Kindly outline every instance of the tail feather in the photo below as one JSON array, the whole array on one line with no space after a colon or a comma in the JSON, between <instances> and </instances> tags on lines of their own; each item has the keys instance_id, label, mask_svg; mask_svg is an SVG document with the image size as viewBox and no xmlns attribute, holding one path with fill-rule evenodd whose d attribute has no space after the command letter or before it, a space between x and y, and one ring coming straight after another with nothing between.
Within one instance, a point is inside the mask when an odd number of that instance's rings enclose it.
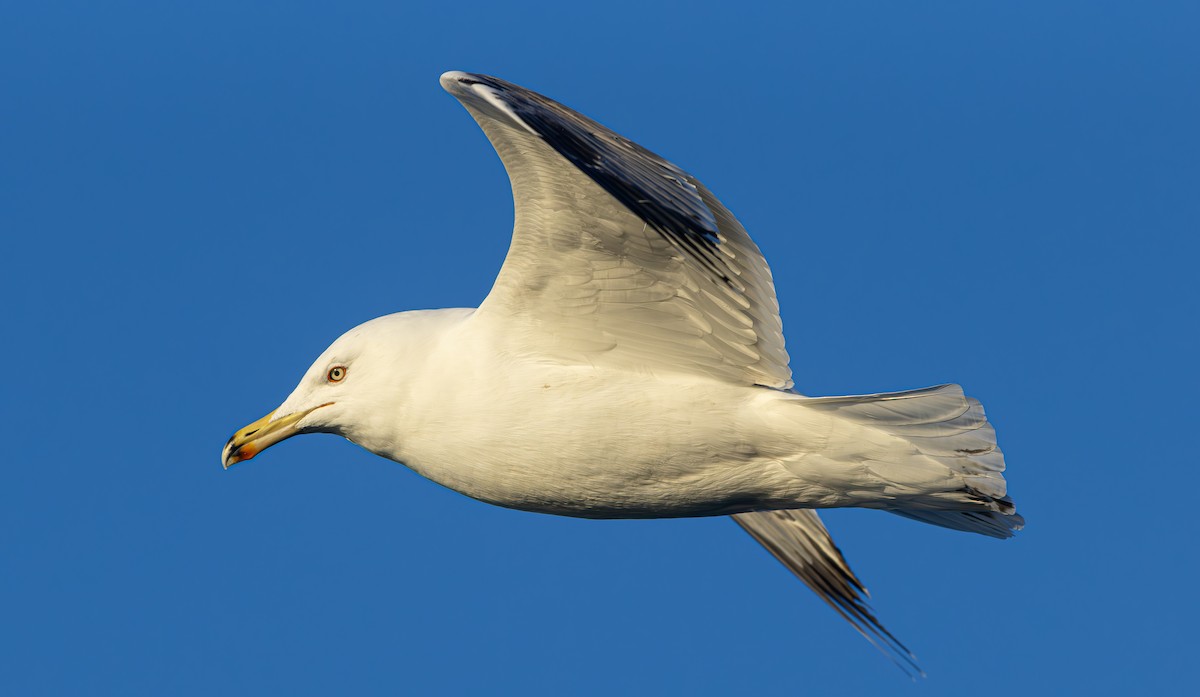
<instances>
[{"instance_id":1,"label":"tail feather","mask_svg":"<svg viewBox=\"0 0 1200 697\"><path fill-rule=\"evenodd\" d=\"M929 491L926 496L909 497L888 508L893 513L939 526L997 537L1009 537L1024 524L1006 490L1004 456L996 442L995 430L987 421L983 407L978 400L965 396L960 386L951 384L908 391L855 396L810 398L804 401L807 407L833 413L842 418L900 438L917 450L895 462L881 463L877 473L884 478L904 479L907 473L940 465L960 484L957 490Z\"/></svg>"},{"instance_id":2,"label":"tail feather","mask_svg":"<svg viewBox=\"0 0 1200 697\"><path fill-rule=\"evenodd\" d=\"M1024 518L1014 512L1006 514L990 511L942 511L911 509L897 509L888 512L918 521L956 530L976 533L1000 539L1008 539L1024 526Z\"/></svg>"}]
</instances>

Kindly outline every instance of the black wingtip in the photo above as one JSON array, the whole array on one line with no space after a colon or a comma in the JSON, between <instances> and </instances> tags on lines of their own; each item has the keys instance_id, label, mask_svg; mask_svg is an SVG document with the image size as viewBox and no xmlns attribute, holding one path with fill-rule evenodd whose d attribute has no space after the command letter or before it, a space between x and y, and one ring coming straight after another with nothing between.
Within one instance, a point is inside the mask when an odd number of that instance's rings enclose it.
<instances>
[{"instance_id":1,"label":"black wingtip","mask_svg":"<svg viewBox=\"0 0 1200 697\"><path fill-rule=\"evenodd\" d=\"M488 101L511 121L536 135L656 232L672 243L681 255L698 263L708 274L727 286L739 289L735 277L719 250L722 240L715 215L703 199L689 174L669 161L583 115L541 94L489 75L451 71L441 75L442 86L460 99L478 104Z\"/></svg>"}]
</instances>

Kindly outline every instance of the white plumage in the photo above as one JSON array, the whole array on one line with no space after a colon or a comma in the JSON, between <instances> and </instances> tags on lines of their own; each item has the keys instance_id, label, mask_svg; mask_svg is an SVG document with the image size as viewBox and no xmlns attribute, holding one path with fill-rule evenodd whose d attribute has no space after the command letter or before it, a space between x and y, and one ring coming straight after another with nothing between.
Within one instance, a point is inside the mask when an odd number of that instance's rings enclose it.
<instances>
[{"instance_id":1,"label":"white plumage","mask_svg":"<svg viewBox=\"0 0 1200 697\"><path fill-rule=\"evenodd\" d=\"M726 208L694 178L665 160L543 96L489 76L452 72L442 76L442 85L463 103L497 149L512 181L516 215L512 244L495 286L479 308L398 313L368 322L344 334L314 363L290 397L273 413L233 435L224 452L226 467L298 432L331 431L457 491L489 503L531 511L594 518L729 515L867 636L913 667L911 654L879 625L861 598L861 587L812 508L847 506L877 508L949 528L1008 538L1022 523L1005 491L1004 460L980 404L953 385L890 394L811 398L794 393L770 269L755 244Z\"/></svg>"}]
</instances>

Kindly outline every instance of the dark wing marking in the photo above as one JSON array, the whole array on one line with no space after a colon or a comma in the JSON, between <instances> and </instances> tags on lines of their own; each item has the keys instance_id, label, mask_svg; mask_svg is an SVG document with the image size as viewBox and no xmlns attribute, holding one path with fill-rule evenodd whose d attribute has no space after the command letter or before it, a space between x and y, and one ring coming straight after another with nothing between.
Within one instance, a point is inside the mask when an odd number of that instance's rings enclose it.
<instances>
[{"instance_id":1,"label":"dark wing marking","mask_svg":"<svg viewBox=\"0 0 1200 697\"><path fill-rule=\"evenodd\" d=\"M907 674L924 676L915 656L878 621L863 597L867 590L853 573L814 510L780 510L731 515L733 519L840 615Z\"/></svg>"}]
</instances>

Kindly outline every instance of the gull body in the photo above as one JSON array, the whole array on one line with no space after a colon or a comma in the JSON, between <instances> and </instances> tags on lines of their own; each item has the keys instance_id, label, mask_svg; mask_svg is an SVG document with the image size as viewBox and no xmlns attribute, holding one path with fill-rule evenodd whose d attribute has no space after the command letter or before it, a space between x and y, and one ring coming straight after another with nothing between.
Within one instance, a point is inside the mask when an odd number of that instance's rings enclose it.
<instances>
[{"instance_id":1,"label":"gull body","mask_svg":"<svg viewBox=\"0 0 1200 697\"><path fill-rule=\"evenodd\" d=\"M452 71L441 84L467 107L497 150L511 177L516 216L512 245L493 290L478 308L402 312L372 320L342 335L314 362L290 396L274 412L233 434L222 455L227 467L295 433L332 432L456 491L491 504L530 511L590 518L648 518L729 515L858 629L913 670L912 654L878 623L861 596L863 590L813 509L846 506L878 508L936 525L1003 538L1022 527L1003 480L1004 460L980 404L954 384L901 392L839 397L805 397L794 390L770 269L740 224L702 184L674 165L546 97L493 77Z\"/></svg>"},{"instance_id":2,"label":"gull body","mask_svg":"<svg viewBox=\"0 0 1200 697\"><path fill-rule=\"evenodd\" d=\"M889 461L922 457L906 440L819 409L827 403L790 392L739 385L684 374L611 370L590 365L561 365L503 351L506 329L468 308L397 313L355 327L333 344L277 412L295 413L314 403L331 403L310 413L297 425L302 430L335 432L376 454L400 462L437 483L491 504L537 512L591 518L647 518L722 515L774 509L861 506L884 508L926 503L934 494L962 490L962 478L932 460L910 473L889 471ZM349 366L343 384L328 385L328 366Z\"/></svg>"}]
</instances>

